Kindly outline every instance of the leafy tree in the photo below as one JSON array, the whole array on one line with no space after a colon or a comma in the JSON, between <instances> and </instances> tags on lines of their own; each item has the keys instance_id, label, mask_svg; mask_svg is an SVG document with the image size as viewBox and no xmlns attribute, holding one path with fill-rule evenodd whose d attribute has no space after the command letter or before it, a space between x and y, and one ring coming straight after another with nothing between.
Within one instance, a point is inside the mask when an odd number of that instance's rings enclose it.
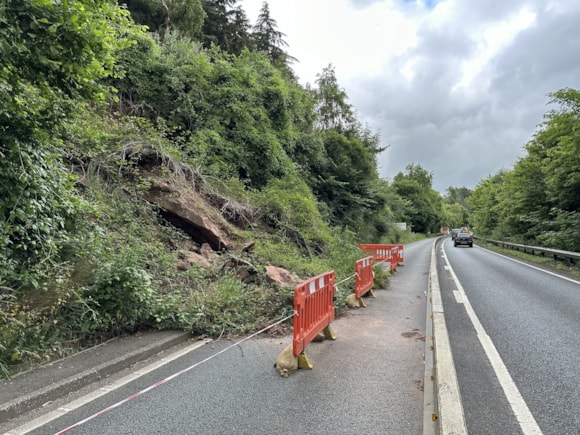
<instances>
[{"instance_id":1,"label":"leafy tree","mask_svg":"<svg viewBox=\"0 0 580 435\"><path fill-rule=\"evenodd\" d=\"M531 244L541 244L561 249L580 250L580 241L577 229L580 225L578 210L580 203L578 192L580 188L580 136L578 132L580 124L580 93L572 89L564 89L551 94L552 102L560 104L560 109L548 112L540 129L526 146L527 155L519 159L513 170L500 173L479 184L473 193L470 202L473 207L472 218L482 232L493 235L498 238Z\"/></svg>"},{"instance_id":2,"label":"leafy tree","mask_svg":"<svg viewBox=\"0 0 580 435\"><path fill-rule=\"evenodd\" d=\"M318 102L316 109L319 116L319 127L324 130L331 129L335 129L339 131L344 131L350 129L356 121L355 115L351 106L347 102L347 93L339 86L333 65L330 65L323 69L322 73L318 74L316 82L318 89L316 93Z\"/></svg>"},{"instance_id":3,"label":"leafy tree","mask_svg":"<svg viewBox=\"0 0 580 435\"><path fill-rule=\"evenodd\" d=\"M408 212L413 230L422 233L428 233L438 231L442 221L442 207L440 194L432 188L433 174L418 165L411 163L406 168L405 173L400 172L394 177L393 186L396 192L403 198L408 200L411 206Z\"/></svg>"},{"instance_id":4,"label":"leafy tree","mask_svg":"<svg viewBox=\"0 0 580 435\"><path fill-rule=\"evenodd\" d=\"M0 57L4 60L0 73L0 107L1 163L0 178L1 252L0 283L16 284L20 273L29 274L28 285L38 285L31 271L43 267L50 267L50 263L58 254L60 245L66 241L65 222L73 212L74 196L71 183L62 165L58 138L65 120L72 116L83 101L97 102L104 101L108 88L99 80L113 74L117 51L128 43L126 36L136 32L127 12L107 0L72 0L64 3L35 0L4 0L0 7Z\"/></svg>"},{"instance_id":5,"label":"leafy tree","mask_svg":"<svg viewBox=\"0 0 580 435\"><path fill-rule=\"evenodd\" d=\"M451 187L451 186L447 188L447 194L443 197L443 201L448 204L458 204L464 207L468 207L468 199L471 195L472 191L464 186L462 187Z\"/></svg>"},{"instance_id":6,"label":"leafy tree","mask_svg":"<svg viewBox=\"0 0 580 435\"><path fill-rule=\"evenodd\" d=\"M452 228L456 228L468 225L469 219L469 210L468 201L472 191L465 187L452 187L448 187L446 195L443 196L443 209L442 226L449 226Z\"/></svg>"},{"instance_id":7,"label":"leafy tree","mask_svg":"<svg viewBox=\"0 0 580 435\"><path fill-rule=\"evenodd\" d=\"M473 228L478 234L495 237L497 236L496 229L498 226L501 218L499 205L500 201L499 195L500 195L504 181L510 174L506 171L501 171L496 174L480 181L473 191L468 202L472 210L470 220Z\"/></svg>"},{"instance_id":8,"label":"leafy tree","mask_svg":"<svg viewBox=\"0 0 580 435\"><path fill-rule=\"evenodd\" d=\"M580 209L580 150L580 91L572 89L564 89L551 94L551 103L556 103L561 106L561 110L548 112L542 129L535 135L533 140L526 147L530 158L542 159L542 169L546 182L547 192L553 205L565 211L572 212Z\"/></svg>"},{"instance_id":9,"label":"leafy tree","mask_svg":"<svg viewBox=\"0 0 580 435\"><path fill-rule=\"evenodd\" d=\"M153 32L156 32L165 37L176 29L180 34L199 41L202 36L202 30L205 14L200 0L126 0L125 3L133 18L137 23L145 25Z\"/></svg>"},{"instance_id":10,"label":"leafy tree","mask_svg":"<svg viewBox=\"0 0 580 435\"><path fill-rule=\"evenodd\" d=\"M443 226L448 226L452 228L460 228L467 225L469 221L469 215L467 209L463 206L457 203L452 203L452 204L444 202L442 208L443 216L441 220Z\"/></svg>"}]
</instances>

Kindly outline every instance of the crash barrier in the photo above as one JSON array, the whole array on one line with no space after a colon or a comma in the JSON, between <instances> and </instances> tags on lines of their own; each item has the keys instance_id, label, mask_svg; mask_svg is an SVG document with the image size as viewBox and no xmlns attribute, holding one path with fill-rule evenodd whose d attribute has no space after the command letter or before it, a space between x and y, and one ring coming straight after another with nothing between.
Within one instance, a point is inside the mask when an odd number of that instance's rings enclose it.
<instances>
[{"instance_id":1,"label":"crash barrier","mask_svg":"<svg viewBox=\"0 0 580 435\"><path fill-rule=\"evenodd\" d=\"M322 332L327 339L335 339L329 325L334 320L335 314L334 300L335 284L335 272L331 271L322 274L303 282L295 287L294 296L294 308L295 312L294 321L293 344L293 355L298 358L298 368L313 368L304 352L305 347L311 342Z\"/></svg>"},{"instance_id":2,"label":"crash barrier","mask_svg":"<svg viewBox=\"0 0 580 435\"><path fill-rule=\"evenodd\" d=\"M530 246L495 240L492 240L479 237L473 236L474 239L483 241L498 246L517 250L534 255L547 256L552 256L555 261L558 261L563 259L567 262L572 265L576 264L576 261L580 260L580 253L553 249L534 246Z\"/></svg>"},{"instance_id":3,"label":"crash barrier","mask_svg":"<svg viewBox=\"0 0 580 435\"><path fill-rule=\"evenodd\" d=\"M366 305L362 299L362 298L366 293L370 292L371 296L375 297L372 288L374 283L373 260L372 255L359 260L355 264L355 296L360 307L365 307Z\"/></svg>"}]
</instances>

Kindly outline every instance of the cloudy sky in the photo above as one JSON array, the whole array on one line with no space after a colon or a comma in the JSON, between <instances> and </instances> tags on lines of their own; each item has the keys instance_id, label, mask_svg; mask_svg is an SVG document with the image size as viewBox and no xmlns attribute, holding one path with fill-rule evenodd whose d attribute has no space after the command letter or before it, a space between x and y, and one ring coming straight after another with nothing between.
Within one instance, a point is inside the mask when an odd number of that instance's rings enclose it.
<instances>
[{"instance_id":1,"label":"cloudy sky","mask_svg":"<svg viewBox=\"0 0 580 435\"><path fill-rule=\"evenodd\" d=\"M277 21L278 29L286 34L287 52L299 60L293 67L301 82L314 84L318 73L329 64L333 65L340 85L346 92L361 121L380 134L382 145L389 148L378 157L380 177L391 179L411 162L421 166L434 174L434 188L444 194L448 186L474 188L479 181L503 168L511 169L547 111L553 108L547 94L566 87L580 89L580 0L268 0L272 17ZM264 0L239 0L253 25Z\"/></svg>"}]
</instances>

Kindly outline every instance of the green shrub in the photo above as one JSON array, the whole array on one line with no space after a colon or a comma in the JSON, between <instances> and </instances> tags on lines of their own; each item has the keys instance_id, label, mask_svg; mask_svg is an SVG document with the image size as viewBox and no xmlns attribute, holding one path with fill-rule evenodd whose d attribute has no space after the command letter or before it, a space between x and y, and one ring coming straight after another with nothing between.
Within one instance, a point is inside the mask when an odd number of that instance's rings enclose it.
<instances>
[{"instance_id":1,"label":"green shrub","mask_svg":"<svg viewBox=\"0 0 580 435\"><path fill-rule=\"evenodd\" d=\"M94 284L84 290L82 296L88 305L92 305L98 314L98 324L106 330L117 332L134 331L141 324L150 321L153 313L153 289L150 275L142 269L134 266L127 266L117 263L108 263L99 271Z\"/></svg>"}]
</instances>

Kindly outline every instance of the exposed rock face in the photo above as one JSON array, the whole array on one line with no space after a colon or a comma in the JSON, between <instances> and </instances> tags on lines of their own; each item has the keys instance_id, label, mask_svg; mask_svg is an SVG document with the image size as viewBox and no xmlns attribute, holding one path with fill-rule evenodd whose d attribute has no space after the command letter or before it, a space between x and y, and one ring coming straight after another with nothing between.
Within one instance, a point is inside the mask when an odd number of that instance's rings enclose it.
<instances>
[{"instance_id":1,"label":"exposed rock face","mask_svg":"<svg viewBox=\"0 0 580 435\"><path fill-rule=\"evenodd\" d=\"M296 275L283 268L271 265L267 265L266 268L266 272L269 279L273 282L277 284L281 287L286 287L300 283L301 279Z\"/></svg>"},{"instance_id":2,"label":"exposed rock face","mask_svg":"<svg viewBox=\"0 0 580 435\"><path fill-rule=\"evenodd\" d=\"M230 246L228 241L217 226L203 209L204 201L195 192L189 191L181 191L176 188L164 180L154 178L150 178L152 185L150 189L145 195L145 199L159 206L162 210L162 214L165 219L173 225L183 230L192 237L193 240L200 244L207 243L215 251L227 250Z\"/></svg>"}]
</instances>

